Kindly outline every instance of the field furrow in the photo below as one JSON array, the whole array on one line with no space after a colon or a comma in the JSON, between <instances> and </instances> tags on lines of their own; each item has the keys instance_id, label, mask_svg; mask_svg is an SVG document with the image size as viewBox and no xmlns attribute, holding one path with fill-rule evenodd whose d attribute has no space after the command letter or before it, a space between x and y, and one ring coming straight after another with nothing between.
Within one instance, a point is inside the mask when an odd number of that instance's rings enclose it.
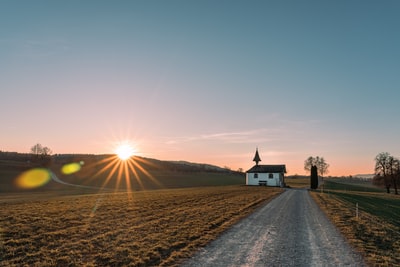
<instances>
[{"instance_id":1,"label":"field furrow","mask_svg":"<svg viewBox=\"0 0 400 267\"><path fill-rule=\"evenodd\" d=\"M280 189L260 187L227 186L223 187L149 191L130 193L116 193L53 198L49 199L3 202L0 212L0 261L5 266L18 266L22 265L35 266L151 266L157 265L166 266L176 265L183 258L188 257L199 247L214 239L223 231L241 218L249 214L262 203L280 193Z\"/></svg>"}]
</instances>

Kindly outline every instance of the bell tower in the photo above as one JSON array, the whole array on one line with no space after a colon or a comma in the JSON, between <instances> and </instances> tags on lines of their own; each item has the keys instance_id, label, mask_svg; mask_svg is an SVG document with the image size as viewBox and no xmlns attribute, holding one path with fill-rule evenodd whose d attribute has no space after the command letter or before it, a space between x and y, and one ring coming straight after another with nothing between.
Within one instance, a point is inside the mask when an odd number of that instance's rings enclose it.
<instances>
[{"instance_id":1,"label":"bell tower","mask_svg":"<svg viewBox=\"0 0 400 267\"><path fill-rule=\"evenodd\" d=\"M261 160L258 152L258 148L256 148L255 157L254 155L253 161L255 161L257 166L258 166L258 164Z\"/></svg>"}]
</instances>

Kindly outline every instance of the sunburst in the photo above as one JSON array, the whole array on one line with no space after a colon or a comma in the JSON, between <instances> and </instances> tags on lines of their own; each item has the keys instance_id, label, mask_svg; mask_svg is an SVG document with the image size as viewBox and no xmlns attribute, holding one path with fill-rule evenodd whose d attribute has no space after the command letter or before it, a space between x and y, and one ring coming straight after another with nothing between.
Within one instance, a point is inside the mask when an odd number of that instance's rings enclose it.
<instances>
[{"instance_id":1,"label":"sunburst","mask_svg":"<svg viewBox=\"0 0 400 267\"><path fill-rule=\"evenodd\" d=\"M116 180L115 189L116 191L120 190L121 183L125 181L127 191L132 191L132 182L136 181L140 188L141 189L146 189L142 181L139 173L143 174L155 184L160 187L162 186L152 175L147 169L146 171L145 165L149 166L152 164L147 160L135 155L137 151L130 143L126 142L118 145L115 150L114 149L115 154L106 156L96 164L102 168L94 175L97 177L104 173L108 175L107 176L102 185L102 188L107 188L107 185L111 183L112 178L116 176Z\"/></svg>"},{"instance_id":2,"label":"sunburst","mask_svg":"<svg viewBox=\"0 0 400 267\"><path fill-rule=\"evenodd\" d=\"M132 157L135 153L136 152L134 148L129 144L121 144L116 148L115 153L118 157L119 159L123 160L127 160Z\"/></svg>"}]
</instances>

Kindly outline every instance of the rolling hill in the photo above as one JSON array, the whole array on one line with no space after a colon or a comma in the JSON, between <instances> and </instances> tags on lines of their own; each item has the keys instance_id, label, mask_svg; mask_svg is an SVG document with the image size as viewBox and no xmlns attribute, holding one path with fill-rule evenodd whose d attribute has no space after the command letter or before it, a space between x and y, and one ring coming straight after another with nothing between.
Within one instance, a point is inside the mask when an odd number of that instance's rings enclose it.
<instances>
[{"instance_id":1,"label":"rolling hill","mask_svg":"<svg viewBox=\"0 0 400 267\"><path fill-rule=\"evenodd\" d=\"M194 163L185 161L166 161L136 156L125 162L119 160L113 155L58 154L45 158L35 158L34 155L9 152L0 152L0 193L32 191L66 191L80 189L81 191L100 190L133 190L131 191L206 186L245 184L245 177L243 173L234 172L214 165ZM44 185L32 188L24 189L15 184L18 177L22 174L35 169L45 170L48 174L48 181ZM69 167L70 171L64 171Z\"/></svg>"}]
</instances>

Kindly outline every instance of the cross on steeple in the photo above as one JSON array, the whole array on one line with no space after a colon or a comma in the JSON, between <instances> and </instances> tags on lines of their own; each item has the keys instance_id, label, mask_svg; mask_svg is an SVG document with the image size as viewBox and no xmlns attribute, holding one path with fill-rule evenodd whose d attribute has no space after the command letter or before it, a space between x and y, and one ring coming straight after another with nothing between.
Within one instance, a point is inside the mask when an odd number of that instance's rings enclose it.
<instances>
[{"instance_id":1,"label":"cross on steeple","mask_svg":"<svg viewBox=\"0 0 400 267\"><path fill-rule=\"evenodd\" d=\"M258 148L256 148L256 151L253 161L257 162L256 163L257 166L258 164L261 160L258 152Z\"/></svg>"}]
</instances>

